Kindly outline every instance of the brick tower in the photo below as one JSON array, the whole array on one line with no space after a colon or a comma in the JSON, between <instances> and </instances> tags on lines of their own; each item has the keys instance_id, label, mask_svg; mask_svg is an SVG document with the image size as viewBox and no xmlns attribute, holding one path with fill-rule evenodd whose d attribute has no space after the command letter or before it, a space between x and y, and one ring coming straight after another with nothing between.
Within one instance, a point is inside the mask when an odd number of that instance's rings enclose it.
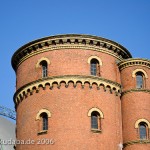
<instances>
[{"instance_id":1,"label":"brick tower","mask_svg":"<svg viewBox=\"0 0 150 150\"><path fill-rule=\"evenodd\" d=\"M69 35L60 35L47 37L33 41L25 45L16 51L12 58L12 65L16 73L17 78L16 85L17 90L14 95L14 99L17 115L17 124L16 135L18 140L27 141L32 140L32 143L23 143L15 145L17 150L67 150L122 150L150 150L149 130L150 126L150 82L148 82L150 74L150 61L143 59L133 59L128 50L119 44L110 40L104 38L88 35L67 34Z\"/></svg>"}]
</instances>

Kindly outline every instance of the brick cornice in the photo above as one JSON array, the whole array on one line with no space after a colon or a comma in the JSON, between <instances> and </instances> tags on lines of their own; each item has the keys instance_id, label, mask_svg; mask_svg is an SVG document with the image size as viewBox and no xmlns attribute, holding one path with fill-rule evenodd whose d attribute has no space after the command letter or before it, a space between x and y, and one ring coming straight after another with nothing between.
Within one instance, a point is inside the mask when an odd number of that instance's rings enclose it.
<instances>
[{"instance_id":1,"label":"brick cornice","mask_svg":"<svg viewBox=\"0 0 150 150\"><path fill-rule=\"evenodd\" d=\"M113 56L119 59L120 60L130 58L132 57L128 50L119 44L113 41L100 37L88 35L70 34L66 34L68 35L60 35L47 37L33 41L23 46L17 50L14 54L12 58L12 65L15 71L19 65L25 60L28 58L43 52L54 50L58 50L70 48L72 49L74 48L90 50L103 52Z\"/></svg>"},{"instance_id":2,"label":"brick cornice","mask_svg":"<svg viewBox=\"0 0 150 150\"><path fill-rule=\"evenodd\" d=\"M63 76L59 76L49 77L37 80L33 82L29 83L18 89L14 95L14 101L17 106L23 99L25 99L28 95L32 95L34 92L34 91L38 92L41 88L41 86L43 90L45 89L46 85L49 86L49 89L53 90L53 85L56 84L57 84L57 88L61 88L61 84L62 82L65 83L65 87L68 87L70 82L73 82L73 86L76 87L78 82L81 83L83 89L86 82L87 83L89 84L89 88L92 88L93 86L93 84L95 84L97 85L97 89L101 89L102 86L104 91L108 91L111 93L113 93L117 95L115 96L120 96L121 92L121 86L119 83L99 77L92 76L88 76L72 75L65 75Z\"/></svg>"},{"instance_id":3,"label":"brick cornice","mask_svg":"<svg viewBox=\"0 0 150 150\"><path fill-rule=\"evenodd\" d=\"M142 92L149 93L150 95L150 90L148 89L131 89L129 90L123 91L121 95L124 96L126 94L134 92Z\"/></svg>"},{"instance_id":4,"label":"brick cornice","mask_svg":"<svg viewBox=\"0 0 150 150\"><path fill-rule=\"evenodd\" d=\"M150 60L146 59L136 58L130 58L132 59L127 59L120 62L118 64L119 69L122 70L128 67L135 66L143 66L149 68L150 68Z\"/></svg>"},{"instance_id":5,"label":"brick cornice","mask_svg":"<svg viewBox=\"0 0 150 150\"><path fill-rule=\"evenodd\" d=\"M124 148L131 145L138 144L150 144L150 140L134 140L126 142L123 144L123 146Z\"/></svg>"}]
</instances>

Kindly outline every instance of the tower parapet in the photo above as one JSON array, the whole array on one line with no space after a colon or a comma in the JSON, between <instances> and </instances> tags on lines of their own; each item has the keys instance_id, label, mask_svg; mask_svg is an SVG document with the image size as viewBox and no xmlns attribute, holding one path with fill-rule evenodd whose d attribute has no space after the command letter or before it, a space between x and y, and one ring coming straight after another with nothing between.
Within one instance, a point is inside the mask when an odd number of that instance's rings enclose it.
<instances>
[{"instance_id":1,"label":"tower parapet","mask_svg":"<svg viewBox=\"0 0 150 150\"><path fill-rule=\"evenodd\" d=\"M17 69L18 65L28 58L38 54L39 53L41 53L49 51L61 49L72 48L76 49L77 48L95 50L93 51L98 51L112 55L122 60L122 58L125 59L130 58L132 57L129 51L125 48L119 44L113 41L100 37L88 35L74 34L68 34L64 35L60 35L47 37L33 41L23 46L17 50L14 54L12 58L12 65L15 71Z\"/></svg>"}]
</instances>

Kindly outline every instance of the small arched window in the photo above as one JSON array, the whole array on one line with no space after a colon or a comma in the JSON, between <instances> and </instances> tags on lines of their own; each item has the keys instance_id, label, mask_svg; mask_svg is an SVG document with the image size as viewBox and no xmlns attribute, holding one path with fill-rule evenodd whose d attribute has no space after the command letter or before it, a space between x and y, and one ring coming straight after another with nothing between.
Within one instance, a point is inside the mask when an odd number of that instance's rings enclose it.
<instances>
[{"instance_id":1,"label":"small arched window","mask_svg":"<svg viewBox=\"0 0 150 150\"><path fill-rule=\"evenodd\" d=\"M48 130L48 117L47 113L43 113L40 115L42 122L42 130Z\"/></svg>"},{"instance_id":2,"label":"small arched window","mask_svg":"<svg viewBox=\"0 0 150 150\"><path fill-rule=\"evenodd\" d=\"M47 77L48 73L48 66L46 61L45 60L40 63L40 64L42 68L42 78Z\"/></svg>"},{"instance_id":3,"label":"small arched window","mask_svg":"<svg viewBox=\"0 0 150 150\"><path fill-rule=\"evenodd\" d=\"M144 122L140 122L139 125L139 135L140 139L147 139L148 137L148 127L146 123Z\"/></svg>"},{"instance_id":4,"label":"small arched window","mask_svg":"<svg viewBox=\"0 0 150 150\"><path fill-rule=\"evenodd\" d=\"M37 124L38 122L38 132L39 136L40 134L44 134L47 133L49 124L48 122L50 117L51 117L51 112L49 110L45 109L42 109L37 113L36 118L37 122L38 120Z\"/></svg>"},{"instance_id":5,"label":"small arched window","mask_svg":"<svg viewBox=\"0 0 150 150\"><path fill-rule=\"evenodd\" d=\"M91 70L90 68L91 72L91 75L100 76L100 68L99 61L96 59L92 59L90 63Z\"/></svg>"},{"instance_id":6,"label":"small arched window","mask_svg":"<svg viewBox=\"0 0 150 150\"><path fill-rule=\"evenodd\" d=\"M141 89L139 88L144 88L144 74L141 72L137 72L136 75L136 88Z\"/></svg>"},{"instance_id":7,"label":"small arched window","mask_svg":"<svg viewBox=\"0 0 150 150\"><path fill-rule=\"evenodd\" d=\"M99 112L95 111L94 110L91 114L91 129L95 129L100 130L100 116Z\"/></svg>"}]
</instances>

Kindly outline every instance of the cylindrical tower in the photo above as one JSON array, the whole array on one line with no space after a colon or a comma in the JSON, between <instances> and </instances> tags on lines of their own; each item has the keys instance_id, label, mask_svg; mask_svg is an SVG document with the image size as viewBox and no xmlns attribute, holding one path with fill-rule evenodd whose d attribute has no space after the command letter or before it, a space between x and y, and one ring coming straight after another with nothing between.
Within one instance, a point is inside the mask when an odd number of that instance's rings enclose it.
<instances>
[{"instance_id":1,"label":"cylindrical tower","mask_svg":"<svg viewBox=\"0 0 150 150\"><path fill-rule=\"evenodd\" d=\"M12 58L12 65L16 73L17 79L16 84L17 90L14 96L14 100L17 114L17 139L25 142L17 145L16 150L39 150L43 148L46 150L50 149L53 150L92 150L114 150L121 149L122 137L122 128L121 105L120 97L121 93L121 87L120 74L118 66L118 62L132 57L130 53L124 47L117 43L100 37L85 35L72 35L60 35L43 38L26 44L15 52ZM32 140L30 144L25 143L28 140Z\"/></svg>"},{"instance_id":2,"label":"cylindrical tower","mask_svg":"<svg viewBox=\"0 0 150 150\"><path fill-rule=\"evenodd\" d=\"M119 68L121 72L121 79L123 90L121 99L122 105L123 130L123 137L124 149L127 150L150 150L150 142L149 138L150 124L150 79L149 81L150 73L150 61L145 59L129 59L123 61L119 63Z\"/></svg>"}]
</instances>

